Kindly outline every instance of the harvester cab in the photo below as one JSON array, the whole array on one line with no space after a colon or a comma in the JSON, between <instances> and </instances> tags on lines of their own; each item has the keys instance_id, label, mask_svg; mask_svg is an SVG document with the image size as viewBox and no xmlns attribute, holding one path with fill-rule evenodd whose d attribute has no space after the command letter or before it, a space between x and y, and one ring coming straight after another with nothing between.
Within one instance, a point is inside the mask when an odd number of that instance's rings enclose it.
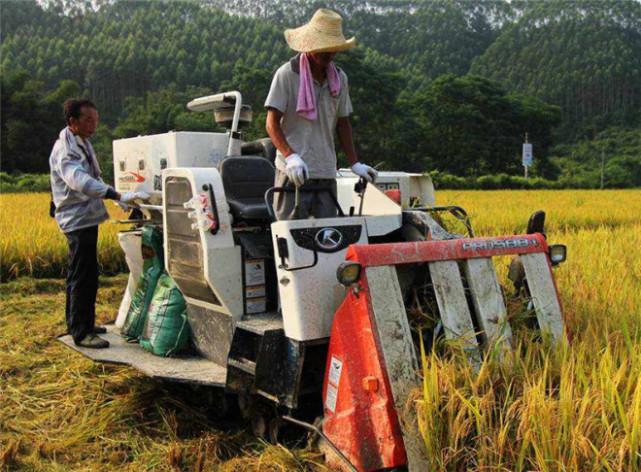
<instances>
[{"instance_id":1,"label":"harvester cab","mask_svg":"<svg viewBox=\"0 0 641 472\"><path fill-rule=\"evenodd\" d=\"M526 287L535 327L557 339L564 337L561 308L551 270L552 263L539 216L533 224L531 234L477 239L462 207L435 207L434 189L429 176L402 172L380 172L375 186L361 181L348 170L337 170L336 216L329 219L299 218L278 221L270 203L276 192L301 192L295 188L274 188L274 148L267 139L244 143L240 129L251 120L251 111L237 91L195 99L187 105L191 110L213 112L216 122L228 129L223 133L172 132L113 141L115 178L118 191L145 190L152 198L140 206L138 215L119 236L130 270L129 284L115 324L109 327L110 349L93 350L76 347L68 336L61 341L96 361L128 364L155 378L217 388L238 402L242 414L251 420L254 433L275 441L285 421L319 432L335 466L354 470L375 470L406 465L412 470L426 470L417 427L401 415L410 391L419 384L418 352L443 337L461 344L473 364L478 364L489 347L510 348L512 333L503 293L491 259L496 256L514 255L513 271L520 287ZM149 224L163 231L164 266L184 297L192 350L177 357L157 357L119 336L141 268L141 228ZM444 213L460 221L466 235L449 232L440 222ZM322 418L322 426L311 424L315 417Z\"/></svg>"}]
</instances>

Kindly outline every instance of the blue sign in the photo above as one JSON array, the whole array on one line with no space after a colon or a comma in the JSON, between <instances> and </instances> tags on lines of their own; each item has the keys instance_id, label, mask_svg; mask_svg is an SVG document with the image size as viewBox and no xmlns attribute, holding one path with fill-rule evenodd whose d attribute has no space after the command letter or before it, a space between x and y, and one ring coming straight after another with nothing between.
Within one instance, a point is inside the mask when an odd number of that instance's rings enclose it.
<instances>
[{"instance_id":1,"label":"blue sign","mask_svg":"<svg viewBox=\"0 0 641 472\"><path fill-rule=\"evenodd\" d=\"M526 167L532 166L533 160L533 153L532 144L530 143L524 143L523 145L522 156L522 164L525 168Z\"/></svg>"}]
</instances>

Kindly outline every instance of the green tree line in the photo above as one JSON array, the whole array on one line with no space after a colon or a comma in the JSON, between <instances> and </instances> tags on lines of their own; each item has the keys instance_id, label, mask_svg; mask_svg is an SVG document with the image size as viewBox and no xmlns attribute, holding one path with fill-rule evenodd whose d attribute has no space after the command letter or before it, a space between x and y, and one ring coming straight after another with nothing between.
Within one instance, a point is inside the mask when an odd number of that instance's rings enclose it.
<instances>
[{"instance_id":1,"label":"green tree line","mask_svg":"<svg viewBox=\"0 0 641 472\"><path fill-rule=\"evenodd\" d=\"M575 143L593 139L606 128L635 133L641 122L641 53L639 3L632 1L470 2L459 0L357 2L346 0L323 2L304 0L218 0L171 2L27 0L0 2L0 64L2 75L2 171L46 172L49 149L63 123L60 106L66 96L81 94L95 99L103 122L95 139L104 171L111 172L111 139L176 130L214 130L210 116L186 111L184 104L193 97L238 88L254 110L254 123L245 133L246 140L265 136L263 102L274 70L293 54L286 46L281 30L303 23L318 6L329 6L344 14L346 33L358 36L359 49L337 55L337 61L348 74L355 111L353 120L359 154L383 168L416 171L437 171L472 179L485 174L520 174L520 144L527 131L535 150L534 176L556 180L573 171L571 155L564 151ZM577 165L575 179L584 178L595 185L593 168ZM641 167L641 156L626 155L626 165ZM606 150L612 158L622 155L616 143ZM623 185L641 185L631 172Z\"/></svg>"}]
</instances>

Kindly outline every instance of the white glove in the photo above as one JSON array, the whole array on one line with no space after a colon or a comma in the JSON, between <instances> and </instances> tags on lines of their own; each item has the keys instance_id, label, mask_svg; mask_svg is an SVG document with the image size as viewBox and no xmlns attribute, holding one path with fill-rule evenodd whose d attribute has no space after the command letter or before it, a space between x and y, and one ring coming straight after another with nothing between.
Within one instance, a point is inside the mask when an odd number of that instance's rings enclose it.
<instances>
[{"instance_id":1,"label":"white glove","mask_svg":"<svg viewBox=\"0 0 641 472\"><path fill-rule=\"evenodd\" d=\"M307 178L309 173L308 168L306 164L298 154L292 153L285 159L286 165L285 171L290 181L297 187L302 186Z\"/></svg>"},{"instance_id":2,"label":"white glove","mask_svg":"<svg viewBox=\"0 0 641 472\"><path fill-rule=\"evenodd\" d=\"M131 203L135 200L147 200L151 197L150 196L149 194L143 191L136 191L134 192L128 192L121 195L120 203L121 202L127 204L127 203Z\"/></svg>"},{"instance_id":3,"label":"white glove","mask_svg":"<svg viewBox=\"0 0 641 472\"><path fill-rule=\"evenodd\" d=\"M364 178L367 182L372 183L377 179L378 173L375 169L365 164L357 162L351 166L352 172L360 177Z\"/></svg>"}]
</instances>

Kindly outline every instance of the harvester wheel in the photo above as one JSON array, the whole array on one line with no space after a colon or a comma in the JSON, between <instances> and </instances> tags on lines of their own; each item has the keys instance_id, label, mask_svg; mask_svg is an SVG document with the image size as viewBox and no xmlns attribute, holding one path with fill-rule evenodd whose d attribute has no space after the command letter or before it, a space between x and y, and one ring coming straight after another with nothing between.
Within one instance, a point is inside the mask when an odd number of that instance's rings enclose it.
<instances>
[{"instance_id":1,"label":"harvester wheel","mask_svg":"<svg viewBox=\"0 0 641 472\"><path fill-rule=\"evenodd\" d=\"M252 415L252 404L250 396L242 393L237 395L237 401L238 405L241 415L244 419L249 419Z\"/></svg>"},{"instance_id":2,"label":"harvester wheel","mask_svg":"<svg viewBox=\"0 0 641 472\"><path fill-rule=\"evenodd\" d=\"M214 389L210 389L207 394L207 409L211 417L221 419L233 414L235 410L235 406L233 402L233 398L221 391Z\"/></svg>"},{"instance_id":3,"label":"harvester wheel","mask_svg":"<svg viewBox=\"0 0 641 472\"><path fill-rule=\"evenodd\" d=\"M265 440L269 440L268 433L268 424L267 420L264 415L260 414L255 414L251 419L252 433L258 438Z\"/></svg>"},{"instance_id":4,"label":"harvester wheel","mask_svg":"<svg viewBox=\"0 0 641 472\"><path fill-rule=\"evenodd\" d=\"M285 425L282 419L278 417L274 417L269 420L268 427L268 439L270 443L275 444L279 443L282 438L282 433Z\"/></svg>"}]
</instances>

